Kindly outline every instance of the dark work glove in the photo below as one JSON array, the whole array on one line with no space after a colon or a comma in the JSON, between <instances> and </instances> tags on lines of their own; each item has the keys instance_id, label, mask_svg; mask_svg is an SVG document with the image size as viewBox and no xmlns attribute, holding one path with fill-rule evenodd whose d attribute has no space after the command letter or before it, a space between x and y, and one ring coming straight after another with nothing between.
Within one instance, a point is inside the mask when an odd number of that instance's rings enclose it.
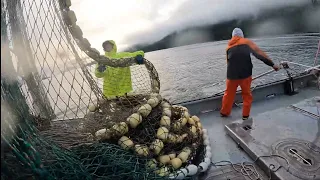
<instances>
[{"instance_id":1,"label":"dark work glove","mask_svg":"<svg viewBox=\"0 0 320 180\"><path fill-rule=\"evenodd\" d=\"M138 64L143 64L144 59L142 55L137 55L135 58Z\"/></svg>"},{"instance_id":2,"label":"dark work glove","mask_svg":"<svg viewBox=\"0 0 320 180\"><path fill-rule=\"evenodd\" d=\"M103 72L106 70L106 66L104 65L99 65L97 69L98 69L98 71L102 73Z\"/></svg>"}]
</instances>

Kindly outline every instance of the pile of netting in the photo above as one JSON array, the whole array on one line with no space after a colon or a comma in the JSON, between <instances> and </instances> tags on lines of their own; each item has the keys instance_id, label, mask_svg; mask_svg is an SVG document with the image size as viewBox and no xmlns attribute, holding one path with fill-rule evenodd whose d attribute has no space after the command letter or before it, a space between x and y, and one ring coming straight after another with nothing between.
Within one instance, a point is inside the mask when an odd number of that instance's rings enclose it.
<instances>
[{"instance_id":1,"label":"pile of netting","mask_svg":"<svg viewBox=\"0 0 320 180\"><path fill-rule=\"evenodd\" d=\"M34 128L32 115L28 115L28 107L23 96L19 90L17 83L12 82L8 83L5 79L2 78L1 85L1 96L2 100L1 105L1 124L2 128L1 137L1 179L96 179L100 178L107 179L156 179L156 175L149 173L144 165L146 160L138 157L131 153L121 149L116 145L100 143L95 143L74 147L70 150L60 147L41 135L38 130Z\"/></svg>"},{"instance_id":2,"label":"pile of netting","mask_svg":"<svg viewBox=\"0 0 320 180\"><path fill-rule=\"evenodd\" d=\"M82 143L68 149L60 146L58 142L44 136L35 128L33 116L28 113L28 107L17 83L8 81L2 77L1 86L1 124L2 128L1 137L1 169L1 179L26 179L30 178L41 179L95 179L99 178L108 179L154 179L168 177L174 178L178 177L183 178L194 175L207 169L210 163L209 158L211 154L206 153L203 138L203 132L199 119L195 116L190 117L186 108L178 106L171 106L166 100L158 101L161 96L152 97L124 122L119 122L97 131L94 138L90 143ZM65 133L64 141L74 138L78 138ZM101 112L98 107L94 112L89 112L90 116Z\"/></svg>"},{"instance_id":3,"label":"pile of netting","mask_svg":"<svg viewBox=\"0 0 320 180\"><path fill-rule=\"evenodd\" d=\"M91 112L87 115L85 119L94 118L98 116L107 123L102 124L98 130L94 133L95 139L101 142L107 142L111 144L117 144L123 149L145 158L149 159L146 165L148 169L154 170L159 176L166 176L170 174L171 177L175 177L181 167L189 167L188 173L179 176L194 175L201 171L205 171L210 163L210 158L205 158L205 156L210 157L211 155L210 148L206 155L205 146L209 146L209 142L204 140L203 136L207 139L206 130L204 134L200 120L197 116L191 116L185 107L176 105L172 105L166 100L162 98L159 94L154 93L145 99L144 103L133 108L133 113L125 119L116 122L104 117L102 107L91 107ZM201 164L201 162L206 162Z\"/></svg>"},{"instance_id":4,"label":"pile of netting","mask_svg":"<svg viewBox=\"0 0 320 180\"><path fill-rule=\"evenodd\" d=\"M83 33L77 24L74 12L69 9L71 5L70 0L55 0L51 1L43 0L34 1L14 0L1 0L1 158L1 179L144 179L187 179L207 170L210 164L211 151L206 130L202 126L199 118L190 115L187 108L173 105L159 95L160 84L157 72L151 63L145 59L143 65L137 65L135 58L109 59L100 55L99 51L91 47L89 41L82 37ZM115 68L130 68L133 91L119 97L105 98L101 91L102 81L93 76L96 62Z\"/></svg>"},{"instance_id":5,"label":"pile of netting","mask_svg":"<svg viewBox=\"0 0 320 180\"><path fill-rule=\"evenodd\" d=\"M8 81L2 77L1 86L1 124L2 128L1 135L1 169L1 179L100 179L155 179L169 177L173 178L180 177L192 176L207 169L210 163L209 158L211 154L206 153L203 139L204 135L199 119L195 116L190 117L186 108L178 106L171 106L166 100L159 101L161 96L153 96L133 114L128 117L127 121L119 122L97 131L92 141L67 148L61 147L59 141L51 140L36 129L34 123L34 116L28 113L28 107L17 83ZM64 141L78 137L65 133ZM88 116L102 113L98 107Z\"/></svg>"}]
</instances>

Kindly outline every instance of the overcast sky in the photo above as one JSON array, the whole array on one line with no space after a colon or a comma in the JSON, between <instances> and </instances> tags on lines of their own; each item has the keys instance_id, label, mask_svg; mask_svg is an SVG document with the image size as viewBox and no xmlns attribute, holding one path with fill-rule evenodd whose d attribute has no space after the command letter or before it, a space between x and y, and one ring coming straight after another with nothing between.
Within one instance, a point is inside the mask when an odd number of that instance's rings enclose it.
<instances>
[{"instance_id":1,"label":"overcast sky","mask_svg":"<svg viewBox=\"0 0 320 180\"><path fill-rule=\"evenodd\" d=\"M262 10L277 7L282 7L290 5L301 5L307 3L312 3L308 0L72 0L72 8L75 12L78 20L77 24L80 26L84 33L84 37L88 38L93 47L101 51L101 44L104 40L111 39L115 40L120 50L137 43L146 43L156 41L177 30L196 25L213 24L236 17L250 15L256 15Z\"/></svg>"}]
</instances>

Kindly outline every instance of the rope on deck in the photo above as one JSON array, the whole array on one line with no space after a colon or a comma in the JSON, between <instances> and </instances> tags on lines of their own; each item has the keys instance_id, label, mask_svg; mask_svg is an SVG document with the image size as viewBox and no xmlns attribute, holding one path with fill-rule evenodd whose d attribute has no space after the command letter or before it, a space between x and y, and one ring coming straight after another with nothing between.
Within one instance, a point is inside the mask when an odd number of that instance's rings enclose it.
<instances>
[{"instance_id":1,"label":"rope on deck","mask_svg":"<svg viewBox=\"0 0 320 180\"><path fill-rule=\"evenodd\" d=\"M290 166L290 164L288 160L284 157L280 155L274 154L270 154L272 155L259 156L252 162L233 163L230 161L225 160L217 162L212 162L211 165L214 166L226 166L231 165L231 166L236 172L241 173L241 175L245 177L249 177L252 180L261 180L261 175L257 170L255 167L256 162L262 158L270 158L275 157L280 158L286 161L287 167L283 167L289 172ZM280 165L277 169L276 166L274 164L270 163L270 164L268 167L268 176L269 180L273 179L272 178L272 173L274 173L278 171L282 166ZM228 163L226 164L220 164L222 163Z\"/></svg>"}]
</instances>

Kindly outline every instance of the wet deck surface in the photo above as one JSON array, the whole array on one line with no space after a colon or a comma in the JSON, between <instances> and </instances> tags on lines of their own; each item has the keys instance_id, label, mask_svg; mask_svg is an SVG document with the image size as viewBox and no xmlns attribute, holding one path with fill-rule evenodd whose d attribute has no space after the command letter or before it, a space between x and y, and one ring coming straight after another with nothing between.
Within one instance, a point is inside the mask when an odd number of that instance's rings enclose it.
<instances>
[{"instance_id":1,"label":"wet deck surface","mask_svg":"<svg viewBox=\"0 0 320 180\"><path fill-rule=\"evenodd\" d=\"M273 99L253 103L251 114L253 118L253 122L251 122L252 130L250 131L253 136L269 146L283 136L288 137L294 137L311 141L316 144L320 143L314 141L320 141L320 139L315 137L318 136L320 125L315 119L300 112L297 112L288 106L293 105L314 114L318 113L318 109L314 106L316 101L314 101L307 103L302 103L303 100L313 98L320 95L320 91L315 88L310 88L302 91L298 94L291 96L287 96L285 95L277 97ZM234 108L231 116L227 118L221 118L217 111L200 114L199 116L203 123L204 128L208 129L208 133L210 137L212 152L212 162L217 162L227 160L233 163L254 162L244 151L240 149L236 142L227 134L224 126L236 122L242 123L241 116L241 107ZM206 175L201 177L200 179L226 179L234 180L238 178L233 178L226 172L223 177L220 173L220 177L211 175L213 172L222 171L217 167L212 166ZM290 120L295 118L300 120L295 121ZM286 109L291 112L284 113ZM270 139L265 142L263 141L266 139ZM307 122L301 122L302 119ZM242 179L249 178L247 177L243 177ZM279 124L283 125L280 128ZM263 174L261 179L264 179Z\"/></svg>"}]
</instances>

